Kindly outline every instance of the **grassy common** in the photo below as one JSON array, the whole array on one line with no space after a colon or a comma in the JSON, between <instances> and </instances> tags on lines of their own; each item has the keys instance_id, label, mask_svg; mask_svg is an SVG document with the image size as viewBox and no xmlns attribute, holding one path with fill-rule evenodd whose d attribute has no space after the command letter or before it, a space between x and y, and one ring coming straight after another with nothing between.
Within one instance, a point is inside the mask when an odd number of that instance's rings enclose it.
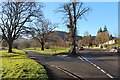
<instances>
[{"instance_id":1,"label":"grassy common","mask_svg":"<svg viewBox=\"0 0 120 80\"><path fill-rule=\"evenodd\" d=\"M120 44L114 44L107 46L110 47L115 46L120 47Z\"/></svg>"},{"instance_id":2,"label":"grassy common","mask_svg":"<svg viewBox=\"0 0 120 80\"><path fill-rule=\"evenodd\" d=\"M61 48L57 47L59 48L49 49L44 49L44 50L43 52L40 48L36 47L38 48L28 48L24 49L24 50L37 52L42 54L46 54L53 55L54 54L65 53L69 52L70 48L65 48L59 47Z\"/></svg>"},{"instance_id":3,"label":"grassy common","mask_svg":"<svg viewBox=\"0 0 120 80\"><path fill-rule=\"evenodd\" d=\"M0 65L2 72L0 72L0 76L4 79L7 79L5 78L10 79L8 78L13 79L11 78L15 79L18 78L16 79L21 79L22 77L22 79L26 78L24 79L29 78L34 78L43 80L43 78L45 79L49 78L48 77L46 73L46 71L43 66L39 64L33 60L28 58L28 57L23 51L19 50L13 49L13 53L8 53L7 50L4 50L0 51L0 60L2 60L2 63Z\"/></svg>"}]
</instances>

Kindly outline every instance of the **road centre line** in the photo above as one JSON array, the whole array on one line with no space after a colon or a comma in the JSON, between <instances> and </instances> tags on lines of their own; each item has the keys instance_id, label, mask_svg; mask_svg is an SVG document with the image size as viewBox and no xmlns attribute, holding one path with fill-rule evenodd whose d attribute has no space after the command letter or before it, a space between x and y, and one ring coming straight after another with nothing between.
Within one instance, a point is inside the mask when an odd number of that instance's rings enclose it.
<instances>
[{"instance_id":1,"label":"road centre line","mask_svg":"<svg viewBox=\"0 0 120 80\"><path fill-rule=\"evenodd\" d=\"M79 59L83 61L84 61L83 58L82 58L78 56Z\"/></svg>"},{"instance_id":2,"label":"road centre line","mask_svg":"<svg viewBox=\"0 0 120 80\"><path fill-rule=\"evenodd\" d=\"M95 66L96 68L96 64L92 64Z\"/></svg>"},{"instance_id":3,"label":"road centre line","mask_svg":"<svg viewBox=\"0 0 120 80\"><path fill-rule=\"evenodd\" d=\"M101 69L102 72L105 73L107 73L105 71Z\"/></svg>"},{"instance_id":4,"label":"road centre line","mask_svg":"<svg viewBox=\"0 0 120 80\"><path fill-rule=\"evenodd\" d=\"M97 66L98 70L99 69L101 68Z\"/></svg>"},{"instance_id":5,"label":"road centre line","mask_svg":"<svg viewBox=\"0 0 120 80\"><path fill-rule=\"evenodd\" d=\"M111 78L114 78L109 74L105 74L107 75Z\"/></svg>"},{"instance_id":6,"label":"road centre line","mask_svg":"<svg viewBox=\"0 0 120 80\"><path fill-rule=\"evenodd\" d=\"M91 61L86 58L82 56L81 55L82 58L94 66L99 70L108 76L108 77L113 78L115 78L109 74L101 68L95 64L91 62ZM78 55L78 57L79 57L79 56Z\"/></svg>"}]
</instances>

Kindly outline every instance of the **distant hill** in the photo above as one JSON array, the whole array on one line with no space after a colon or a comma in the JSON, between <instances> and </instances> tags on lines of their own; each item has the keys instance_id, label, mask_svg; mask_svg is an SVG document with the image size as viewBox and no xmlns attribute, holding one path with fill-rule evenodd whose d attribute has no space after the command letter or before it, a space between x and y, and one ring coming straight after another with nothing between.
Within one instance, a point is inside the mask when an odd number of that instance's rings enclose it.
<instances>
[{"instance_id":1,"label":"distant hill","mask_svg":"<svg viewBox=\"0 0 120 80\"><path fill-rule=\"evenodd\" d=\"M53 33L57 35L62 39L64 40L65 39L65 35L69 33L68 32L62 31L53 31ZM31 39L19 38L14 41L15 42L17 43L18 42L28 41L31 41ZM82 40L82 36L77 36L76 39L76 41ZM94 40L96 36L92 36L92 40ZM1 34L0 36L0 40L2 38Z\"/></svg>"},{"instance_id":2,"label":"distant hill","mask_svg":"<svg viewBox=\"0 0 120 80\"><path fill-rule=\"evenodd\" d=\"M53 31L53 33L54 33L60 37L60 38L64 40L65 39L65 35L69 33L62 31ZM82 36L77 36L76 39L76 41L82 40Z\"/></svg>"},{"instance_id":3,"label":"distant hill","mask_svg":"<svg viewBox=\"0 0 120 80\"><path fill-rule=\"evenodd\" d=\"M19 38L15 40L14 43L21 43L25 41L31 41L28 39L23 38Z\"/></svg>"}]
</instances>

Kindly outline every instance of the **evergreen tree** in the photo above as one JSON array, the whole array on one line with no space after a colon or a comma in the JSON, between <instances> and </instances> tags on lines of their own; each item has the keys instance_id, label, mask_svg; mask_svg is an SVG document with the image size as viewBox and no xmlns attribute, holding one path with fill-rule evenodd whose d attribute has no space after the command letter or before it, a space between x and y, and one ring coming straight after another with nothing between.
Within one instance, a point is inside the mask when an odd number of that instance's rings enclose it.
<instances>
[{"instance_id":1,"label":"evergreen tree","mask_svg":"<svg viewBox=\"0 0 120 80\"><path fill-rule=\"evenodd\" d=\"M109 40L112 40L114 38L111 34L109 37Z\"/></svg>"},{"instance_id":2,"label":"evergreen tree","mask_svg":"<svg viewBox=\"0 0 120 80\"><path fill-rule=\"evenodd\" d=\"M98 33L102 32L102 31L101 27L98 31Z\"/></svg>"},{"instance_id":3,"label":"evergreen tree","mask_svg":"<svg viewBox=\"0 0 120 80\"><path fill-rule=\"evenodd\" d=\"M106 25L105 26L103 32L104 32L108 31Z\"/></svg>"}]
</instances>

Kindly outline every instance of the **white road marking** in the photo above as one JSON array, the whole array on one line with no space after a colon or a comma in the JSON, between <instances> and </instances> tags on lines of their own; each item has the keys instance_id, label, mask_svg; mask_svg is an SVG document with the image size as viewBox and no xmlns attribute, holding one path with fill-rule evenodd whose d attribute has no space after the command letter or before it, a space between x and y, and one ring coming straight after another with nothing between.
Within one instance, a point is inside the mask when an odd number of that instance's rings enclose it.
<instances>
[{"instance_id":1,"label":"white road marking","mask_svg":"<svg viewBox=\"0 0 120 80\"><path fill-rule=\"evenodd\" d=\"M97 66L98 70L99 69L101 68Z\"/></svg>"},{"instance_id":2,"label":"white road marking","mask_svg":"<svg viewBox=\"0 0 120 80\"><path fill-rule=\"evenodd\" d=\"M67 72L69 70L65 69L65 68L62 69L57 66L53 65L49 65L56 68L57 68L57 69L62 71L71 76L77 79L77 77L68 72ZM76 75L75 72L74 74ZM66 70L68 70L66 71L65 70ZM78 76L78 75L77 74L77 76ZM64 69L64 70L63 70L63 69Z\"/></svg>"},{"instance_id":3,"label":"white road marking","mask_svg":"<svg viewBox=\"0 0 120 80\"><path fill-rule=\"evenodd\" d=\"M79 59L83 61L84 61L83 58L82 58L78 56Z\"/></svg>"},{"instance_id":4,"label":"white road marking","mask_svg":"<svg viewBox=\"0 0 120 80\"><path fill-rule=\"evenodd\" d=\"M66 57L68 55L56 55L59 56Z\"/></svg>"},{"instance_id":5,"label":"white road marking","mask_svg":"<svg viewBox=\"0 0 120 80\"><path fill-rule=\"evenodd\" d=\"M105 74L107 75L111 78L115 78L113 77L109 74Z\"/></svg>"},{"instance_id":6,"label":"white road marking","mask_svg":"<svg viewBox=\"0 0 120 80\"><path fill-rule=\"evenodd\" d=\"M94 64L92 63L91 63L92 65Z\"/></svg>"},{"instance_id":7,"label":"white road marking","mask_svg":"<svg viewBox=\"0 0 120 80\"><path fill-rule=\"evenodd\" d=\"M94 63L93 65L96 67L96 65Z\"/></svg>"},{"instance_id":8,"label":"white road marking","mask_svg":"<svg viewBox=\"0 0 120 80\"><path fill-rule=\"evenodd\" d=\"M107 73L105 71L101 69L102 72L105 73Z\"/></svg>"},{"instance_id":9,"label":"white road marking","mask_svg":"<svg viewBox=\"0 0 120 80\"><path fill-rule=\"evenodd\" d=\"M101 68L95 64L91 62L91 61L86 58L82 56L81 57L87 61L98 69L109 77L111 78L115 78L113 76L109 74Z\"/></svg>"},{"instance_id":10,"label":"white road marking","mask_svg":"<svg viewBox=\"0 0 120 80\"><path fill-rule=\"evenodd\" d=\"M52 64L50 64L46 62L46 64L47 64L50 66L57 68L58 70L62 71L67 74L75 78L78 79L76 76L78 76L78 77L83 78L82 77L72 72L73 74L70 73L70 72L66 72L69 71L70 71L62 67L56 66ZM73 74L74 74L74 75ZM76 75L76 76L75 76Z\"/></svg>"}]
</instances>

